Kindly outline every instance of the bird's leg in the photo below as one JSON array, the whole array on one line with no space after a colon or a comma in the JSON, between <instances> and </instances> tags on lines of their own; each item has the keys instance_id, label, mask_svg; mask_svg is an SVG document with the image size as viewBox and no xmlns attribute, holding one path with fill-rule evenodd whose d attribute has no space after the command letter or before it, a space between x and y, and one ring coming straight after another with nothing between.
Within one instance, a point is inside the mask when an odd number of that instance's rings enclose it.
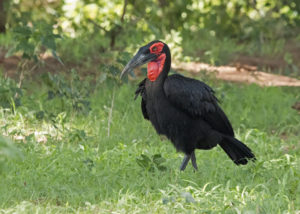
<instances>
[{"instance_id":1,"label":"bird's leg","mask_svg":"<svg viewBox=\"0 0 300 214\"><path fill-rule=\"evenodd\" d=\"M198 166L197 166L195 152L193 151L191 155L191 159L192 163L193 166L196 171L198 170Z\"/></svg>"},{"instance_id":2,"label":"bird's leg","mask_svg":"<svg viewBox=\"0 0 300 214\"><path fill-rule=\"evenodd\" d=\"M190 155L185 155L181 165L180 168L181 171L184 171L191 157Z\"/></svg>"}]
</instances>

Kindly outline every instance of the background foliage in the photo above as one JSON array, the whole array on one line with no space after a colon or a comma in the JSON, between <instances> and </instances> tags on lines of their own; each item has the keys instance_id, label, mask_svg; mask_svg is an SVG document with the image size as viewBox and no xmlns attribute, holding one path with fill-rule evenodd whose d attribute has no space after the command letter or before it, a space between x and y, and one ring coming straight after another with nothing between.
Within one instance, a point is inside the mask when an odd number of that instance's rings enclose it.
<instances>
[{"instance_id":1,"label":"background foliage","mask_svg":"<svg viewBox=\"0 0 300 214\"><path fill-rule=\"evenodd\" d=\"M252 43L250 47L235 51L249 52L247 54L275 54L282 50L286 42L295 39L299 42L300 8L300 3L295 1L255 0L246 1L230 0L176 1L154 0L139 1L129 0L118 0L109 2L101 0L66 0L62 1L52 0L27 1L23 0L15 1L5 0L7 19L6 27L10 29L21 24L34 29L37 22L52 26L54 34L59 34L65 37L98 37L97 46L102 50L116 49L121 50L131 50L153 39L162 39L166 41L173 47L182 48L188 55L200 57L210 62L219 63L223 61L224 50L218 50L218 41L224 42L231 41L235 46ZM53 49L50 39L48 45ZM272 46L267 51L265 46ZM179 51L174 50L175 56Z\"/></svg>"}]
</instances>

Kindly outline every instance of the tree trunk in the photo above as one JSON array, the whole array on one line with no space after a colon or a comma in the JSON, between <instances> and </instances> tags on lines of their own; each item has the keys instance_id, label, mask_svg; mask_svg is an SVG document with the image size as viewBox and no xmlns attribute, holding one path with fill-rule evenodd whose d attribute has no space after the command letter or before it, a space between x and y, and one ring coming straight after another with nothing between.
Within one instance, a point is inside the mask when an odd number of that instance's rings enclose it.
<instances>
[{"instance_id":1,"label":"tree trunk","mask_svg":"<svg viewBox=\"0 0 300 214\"><path fill-rule=\"evenodd\" d=\"M0 33L5 33L6 29L5 30L6 20L6 12L4 7L5 1L6 0L0 0Z\"/></svg>"}]
</instances>

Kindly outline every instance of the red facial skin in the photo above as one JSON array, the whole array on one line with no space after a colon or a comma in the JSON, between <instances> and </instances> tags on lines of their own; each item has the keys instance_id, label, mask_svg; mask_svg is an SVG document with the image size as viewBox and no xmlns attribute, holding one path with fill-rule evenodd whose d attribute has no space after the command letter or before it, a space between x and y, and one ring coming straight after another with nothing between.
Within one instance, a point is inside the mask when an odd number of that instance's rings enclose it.
<instances>
[{"instance_id":1,"label":"red facial skin","mask_svg":"<svg viewBox=\"0 0 300 214\"><path fill-rule=\"evenodd\" d=\"M163 53L162 55L161 52L164 46L164 44L160 42L156 42L158 43L155 43L149 48L150 52L155 54L158 55L158 58L148 63L148 69L147 75L149 80L153 82L157 79L160 73L162 72L164 65L166 57L167 56Z\"/></svg>"}]
</instances>

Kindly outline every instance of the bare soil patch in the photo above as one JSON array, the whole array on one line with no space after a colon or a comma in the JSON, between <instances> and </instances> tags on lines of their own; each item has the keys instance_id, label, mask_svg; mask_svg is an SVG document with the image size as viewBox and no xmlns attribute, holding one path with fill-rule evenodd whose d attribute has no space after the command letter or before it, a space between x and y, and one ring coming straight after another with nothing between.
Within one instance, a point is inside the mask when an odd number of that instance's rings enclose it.
<instances>
[{"instance_id":1,"label":"bare soil patch","mask_svg":"<svg viewBox=\"0 0 300 214\"><path fill-rule=\"evenodd\" d=\"M285 76L268 73L257 70L256 66L253 66L245 64L241 64L234 66L213 66L208 64L195 62L185 63L181 62L173 63L173 68L177 70L184 70L196 74L202 71L212 72L216 74L216 78L228 81L244 83L248 83L249 84L254 83L263 86L293 86L300 87L300 80L293 78Z\"/></svg>"},{"instance_id":2,"label":"bare soil patch","mask_svg":"<svg viewBox=\"0 0 300 214\"><path fill-rule=\"evenodd\" d=\"M225 66L213 66L208 64L196 62L185 63L183 62L173 62L173 68L177 70L181 70L190 72L197 75L199 72L204 71L211 72L215 74L217 79L221 79L227 81L245 83L249 84L254 83L263 86L295 86L300 87L300 80L286 76L273 74L259 71L255 65L244 63L235 63L231 65ZM83 66L79 64L73 64L61 65L57 60L52 57L47 57L41 65L36 67L30 75L35 75L48 72L54 73L67 71L71 68L75 68L79 70L86 70L86 68L80 68ZM16 56L6 58L0 56L0 66L4 71L5 75L12 78L17 79L19 76L18 69L18 65L20 61L20 57ZM89 68L89 72L85 71L85 75L89 74L91 75L95 74L92 68ZM99 61L94 63L98 66L100 62Z\"/></svg>"}]
</instances>

